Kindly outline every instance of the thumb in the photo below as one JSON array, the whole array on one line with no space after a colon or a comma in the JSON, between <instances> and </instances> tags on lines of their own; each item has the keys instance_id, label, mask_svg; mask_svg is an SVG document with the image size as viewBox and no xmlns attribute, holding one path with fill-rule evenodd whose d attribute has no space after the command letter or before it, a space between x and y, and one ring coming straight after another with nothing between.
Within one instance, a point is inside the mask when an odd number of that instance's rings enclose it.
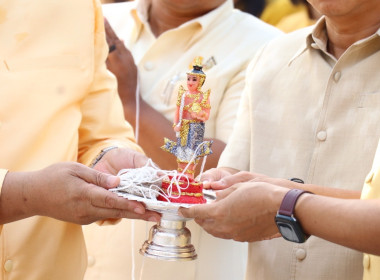
<instances>
[{"instance_id":1,"label":"thumb","mask_svg":"<svg viewBox=\"0 0 380 280\"><path fill-rule=\"evenodd\" d=\"M227 188L223 190L217 191L216 194L216 199L217 201L221 200L225 198L232 193L232 192L236 190L236 188L234 187L231 187Z\"/></svg>"},{"instance_id":2,"label":"thumb","mask_svg":"<svg viewBox=\"0 0 380 280\"><path fill-rule=\"evenodd\" d=\"M188 208L180 207L178 213L181 216L187 218L193 218L202 219L206 219L210 217L209 212L210 214L210 209L212 208L212 204L205 204L201 205L194 205Z\"/></svg>"},{"instance_id":3,"label":"thumb","mask_svg":"<svg viewBox=\"0 0 380 280\"><path fill-rule=\"evenodd\" d=\"M227 176L224 176L221 180L214 182L211 183L211 188L217 190L224 189L232 186L238 183L245 182L250 180L254 177L252 173L244 171L242 171L235 174Z\"/></svg>"},{"instance_id":4,"label":"thumb","mask_svg":"<svg viewBox=\"0 0 380 280\"><path fill-rule=\"evenodd\" d=\"M205 172L196 178L198 181L202 181L203 183L203 187L207 189L211 188L212 183L221 179L221 175L218 169L217 168L213 168Z\"/></svg>"},{"instance_id":5,"label":"thumb","mask_svg":"<svg viewBox=\"0 0 380 280\"><path fill-rule=\"evenodd\" d=\"M114 188L118 186L120 182L120 178L116 176L104 173L101 172L91 168L85 166L84 165L82 169L81 167L77 173L79 178L80 178L84 180L89 183L96 185L103 188L108 189Z\"/></svg>"},{"instance_id":6,"label":"thumb","mask_svg":"<svg viewBox=\"0 0 380 280\"><path fill-rule=\"evenodd\" d=\"M133 159L134 168L137 168L142 167L146 165L149 159L147 156L141 153L137 152L136 151L133 155L134 158Z\"/></svg>"}]
</instances>

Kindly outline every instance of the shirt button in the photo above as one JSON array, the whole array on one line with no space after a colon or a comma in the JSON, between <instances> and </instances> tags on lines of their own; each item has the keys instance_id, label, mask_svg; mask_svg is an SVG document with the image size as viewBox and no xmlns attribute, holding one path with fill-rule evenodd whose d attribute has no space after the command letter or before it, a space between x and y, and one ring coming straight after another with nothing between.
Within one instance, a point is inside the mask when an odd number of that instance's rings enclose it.
<instances>
[{"instance_id":1,"label":"shirt button","mask_svg":"<svg viewBox=\"0 0 380 280\"><path fill-rule=\"evenodd\" d=\"M13 266L13 261L11 260L7 260L4 264L4 269L6 272L10 272L12 270Z\"/></svg>"},{"instance_id":2,"label":"shirt button","mask_svg":"<svg viewBox=\"0 0 380 280\"><path fill-rule=\"evenodd\" d=\"M369 269L370 267L370 258L368 254L364 254L363 259L363 265L364 269Z\"/></svg>"},{"instance_id":3,"label":"shirt button","mask_svg":"<svg viewBox=\"0 0 380 280\"><path fill-rule=\"evenodd\" d=\"M341 76L341 72L339 71L335 73L334 76L334 81L337 82L339 81Z\"/></svg>"},{"instance_id":4,"label":"shirt button","mask_svg":"<svg viewBox=\"0 0 380 280\"><path fill-rule=\"evenodd\" d=\"M145 62L144 66L145 70L150 71L154 69L154 63L150 61L146 61L148 62Z\"/></svg>"},{"instance_id":5,"label":"shirt button","mask_svg":"<svg viewBox=\"0 0 380 280\"><path fill-rule=\"evenodd\" d=\"M306 256L306 250L304 249L298 249L296 252L296 258L300 261L304 260Z\"/></svg>"},{"instance_id":6,"label":"shirt button","mask_svg":"<svg viewBox=\"0 0 380 280\"><path fill-rule=\"evenodd\" d=\"M317 134L317 136L318 140L323 141L325 141L327 137L327 132L325 131L319 131Z\"/></svg>"},{"instance_id":7,"label":"shirt button","mask_svg":"<svg viewBox=\"0 0 380 280\"><path fill-rule=\"evenodd\" d=\"M94 266L95 262L95 257L93 256L88 256L88 266L90 267Z\"/></svg>"}]
</instances>

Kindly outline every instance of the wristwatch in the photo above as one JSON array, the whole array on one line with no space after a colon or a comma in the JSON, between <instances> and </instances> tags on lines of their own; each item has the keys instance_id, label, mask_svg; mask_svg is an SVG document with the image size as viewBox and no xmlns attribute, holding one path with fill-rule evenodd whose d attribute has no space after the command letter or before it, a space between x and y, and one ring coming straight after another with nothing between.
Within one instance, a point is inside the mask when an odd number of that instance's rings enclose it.
<instances>
[{"instance_id":1,"label":"wristwatch","mask_svg":"<svg viewBox=\"0 0 380 280\"><path fill-rule=\"evenodd\" d=\"M283 238L289 241L299 243L304 243L309 236L304 233L302 228L300 224L294 216L294 211L295 205L298 199L302 194L307 193L311 193L304 190L296 189L292 189L287 192L282 201L280 208L275 217L275 221L278 228Z\"/></svg>"}]
</instances>

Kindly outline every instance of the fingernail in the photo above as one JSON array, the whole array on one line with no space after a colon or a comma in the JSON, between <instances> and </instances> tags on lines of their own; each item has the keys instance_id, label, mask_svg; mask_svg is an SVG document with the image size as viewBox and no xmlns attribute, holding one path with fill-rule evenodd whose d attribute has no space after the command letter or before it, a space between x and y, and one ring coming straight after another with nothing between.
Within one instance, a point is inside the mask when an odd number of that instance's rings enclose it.
<instances>
[{"instance_id":1,"label":"fingernail","mask_svg":"<svg viewBox=\"0 0 380 280\"><path fill-rule=\"evenodd\" d=\"M107 182L107 186L112 187L113 187L119 184L119 177L111 175L109 177L108 175Z\"/></svg>"},{"instance_id":2,"label":"fingernail","mask_svg":"<svg viewBox=\"0 0 380 280\"><path fill-rule=\"evenodd\" d=\"M145 209L141 208L142 207L138 207L134 209L134 212L137 214L144 214L145 213Z\"/></svg>"},{"instance_id":3,"label":"fingernail","mask_svg":"<svg viewBox=\"0 0 380 280\"><path fill-rule=\"evenodd\" d=\"M226 183L223 179L219 181L219 185L224 186L226 186Z\"/></svg>"}]
</instances>

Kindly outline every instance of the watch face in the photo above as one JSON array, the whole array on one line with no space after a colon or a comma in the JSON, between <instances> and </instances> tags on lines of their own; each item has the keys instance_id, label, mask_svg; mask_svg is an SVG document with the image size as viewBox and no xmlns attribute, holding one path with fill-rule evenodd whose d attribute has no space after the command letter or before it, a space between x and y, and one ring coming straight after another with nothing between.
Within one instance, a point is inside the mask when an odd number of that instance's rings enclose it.
<instances>
[{"instance_id":1,"label":"watch face","mask_svg":"<svg viewBox=\"0 0 380 280\"><path fill-rule=\"evenodd\" d=\"M275 218L276 223L279 230L282 236L287 240L292 242L301 243L305 242L307 238L306 237L301 227L295 218L283 215L277 215Z\"/></svg>"}]
</instances>

